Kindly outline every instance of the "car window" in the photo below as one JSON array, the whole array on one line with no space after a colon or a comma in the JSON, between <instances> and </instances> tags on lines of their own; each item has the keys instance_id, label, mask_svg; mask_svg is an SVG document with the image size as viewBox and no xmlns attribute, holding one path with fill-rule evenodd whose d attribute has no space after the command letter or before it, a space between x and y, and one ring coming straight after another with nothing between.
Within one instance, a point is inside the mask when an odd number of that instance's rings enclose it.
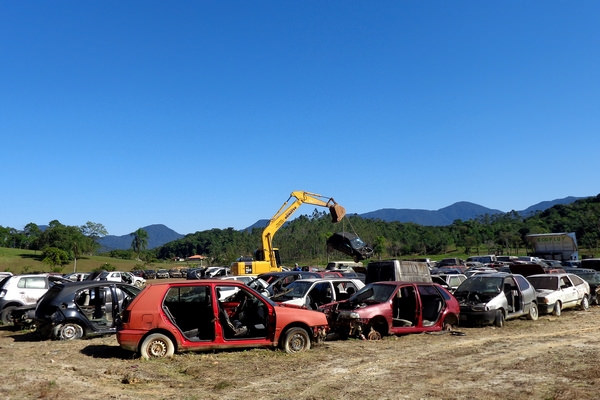
<instances>
[{"instance_id":1,"label":"car window","mask_svg":"<svg viewBox=\"0 0 600 400\"><path fill-rule=\"evenodd\" d=\"M576 285L580 285L584 283L584 281L579 277L575 275L569 275L569 277L575 286Z\"/></svg>"},{"instance_id":2,"label":"car window","mask_svg":"<svg viewBox=\"0 0 600 400\"><path fill-rule=\"evenodd\" d=\"M570 280L565 276L563 277L561 277L561 281L560 282L561 288L568 288L572 286L573 286Z\"/></svg>"},{"instance_id":3,"label":"car window","mask_svg":"<svg viewBox=\"0 0 600 400\"><path fill-rule=\"evenodd\" d=\"M26 277L20 279L17 284L18 289L19 288L23 288L42 289L46 288L46 278L44 277Z\"/></svg>"},{"instance_id":4,"label":"car window","mask_svg":"<svg viewBox=\"0 0 600 400\"><path fill-rule=\"evenodd\" d=\"M527 289L530 288L531 285L529 283L524 277L519 275L515 275L514 278L517 282L518 285L522 291Z\"/></svg>"}]
</instances>

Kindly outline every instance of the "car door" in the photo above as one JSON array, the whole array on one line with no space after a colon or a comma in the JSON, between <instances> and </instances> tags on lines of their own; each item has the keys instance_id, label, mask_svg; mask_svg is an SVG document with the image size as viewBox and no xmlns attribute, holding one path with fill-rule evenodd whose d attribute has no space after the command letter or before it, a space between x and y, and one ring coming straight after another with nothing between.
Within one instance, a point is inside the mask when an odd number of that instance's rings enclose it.
<instances>
[{"instance_id":1,"label":"car door","mask_svg":"<svg viewBox=\"0 0 600 400\"><path fill-rule=\"evenodd\" d=\"M562 298L564 299L563 304L563 308L575 306L577 304L578 296L577 290L569 278L565 275L566 276L561 276L559 280L560 290L562 293Z\"/></svg>"},{"instance_id":2,"label":"car door","mask_svg":"<svg viewBox=\"0 0 600 400\"><path fill-rule=\"evenodd\" d=\"M268 344L271 331L273 312L272 307L261 297L243 287L236 286L238 290L234 295L221 300L220 292L229 289L231 285L221 284L217 284L215 288L217 303L217 316L215 320L218 325L216 329L216 343L222 343L228 346L242 346Z\"/></svg>"}]
</instances>

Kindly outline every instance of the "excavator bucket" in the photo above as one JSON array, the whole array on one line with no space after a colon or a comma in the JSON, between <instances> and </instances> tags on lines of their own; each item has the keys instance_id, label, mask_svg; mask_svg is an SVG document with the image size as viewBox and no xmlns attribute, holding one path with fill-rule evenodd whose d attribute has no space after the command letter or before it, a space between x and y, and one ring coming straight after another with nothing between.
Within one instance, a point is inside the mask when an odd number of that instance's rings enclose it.
<instances>
[{"instance_id":1,"label":"excavator bucket","mask_svg":"<svg viewBox=\"0 0 600 400\"><path fill-rule=\"evenodd\" d=\"M345 208L338 204L334 204L336 205L329 206L330 213L332 218L332 222L336 223L341 221L344 217L346 213Z\"/></svg>"}]
</instances>

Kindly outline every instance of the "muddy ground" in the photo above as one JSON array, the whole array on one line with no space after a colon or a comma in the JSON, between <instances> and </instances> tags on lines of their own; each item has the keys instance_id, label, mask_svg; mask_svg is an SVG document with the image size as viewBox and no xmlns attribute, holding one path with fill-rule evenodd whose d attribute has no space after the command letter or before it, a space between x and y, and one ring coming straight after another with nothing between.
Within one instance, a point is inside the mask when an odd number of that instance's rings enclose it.
<instances>
[{"instance_id":1,"label":"muddy ground","mask_svg":"<svg viewBox=\"0 0 600 400\"><path fill-rule=\"evenodd\" d=\"M600 385L598 362L600 358L600 307L595 306L587 311L565 311L561 317L541 316L538 321L516 320L507 322L504 328L458 328L465 336L423 334L384 338L380 341L330 341L299 355L288 355L280 351L260 349L240 351L177 354L173 359L142 361L131 353L121 350L113 336L68 342L38 341L34 333L26 331L14 331L7 327L0 327L0 351L2 362L0 392L5 399L270 399L587 399L597 398Z\"/></svg>"}]
</instances>

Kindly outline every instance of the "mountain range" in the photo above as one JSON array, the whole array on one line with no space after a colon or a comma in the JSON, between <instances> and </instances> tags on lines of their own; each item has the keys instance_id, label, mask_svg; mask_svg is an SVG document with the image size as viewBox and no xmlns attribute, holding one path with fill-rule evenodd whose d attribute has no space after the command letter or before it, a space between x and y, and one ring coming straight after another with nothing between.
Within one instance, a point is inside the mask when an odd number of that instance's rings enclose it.
<instances>
[{"instance_id":1,"label":"mountain range","mask_svg":"<svg viewBox=\"0 0 600 400\"><path fill-rule=\"evenodd\" d=\"M465 201L461 201L437 210L411 209L382 209L361 214L359 216L366 219L379 219L386 222L394 222L413 223L428 226L440 226L449 225L459 219L465 221L485 215L492 215L505 213L503 211L487 208L483 206ZM182 238L184 235L178 233L162 224L154 224L142 228L148 233L148 250L161 246L166 243ZM99 239L99 243L103 252L118 249L130 249L133 237L129 235L116 236L108 235ZM564 198L541 202L517 212L524 217L531 216L537 212L545 210L555 205L572 203L582 197L569 196ZM269 219L261 219L243 230L250 231L254 228L264 228L268 223Z\"/></svg>"}]
</instances>

